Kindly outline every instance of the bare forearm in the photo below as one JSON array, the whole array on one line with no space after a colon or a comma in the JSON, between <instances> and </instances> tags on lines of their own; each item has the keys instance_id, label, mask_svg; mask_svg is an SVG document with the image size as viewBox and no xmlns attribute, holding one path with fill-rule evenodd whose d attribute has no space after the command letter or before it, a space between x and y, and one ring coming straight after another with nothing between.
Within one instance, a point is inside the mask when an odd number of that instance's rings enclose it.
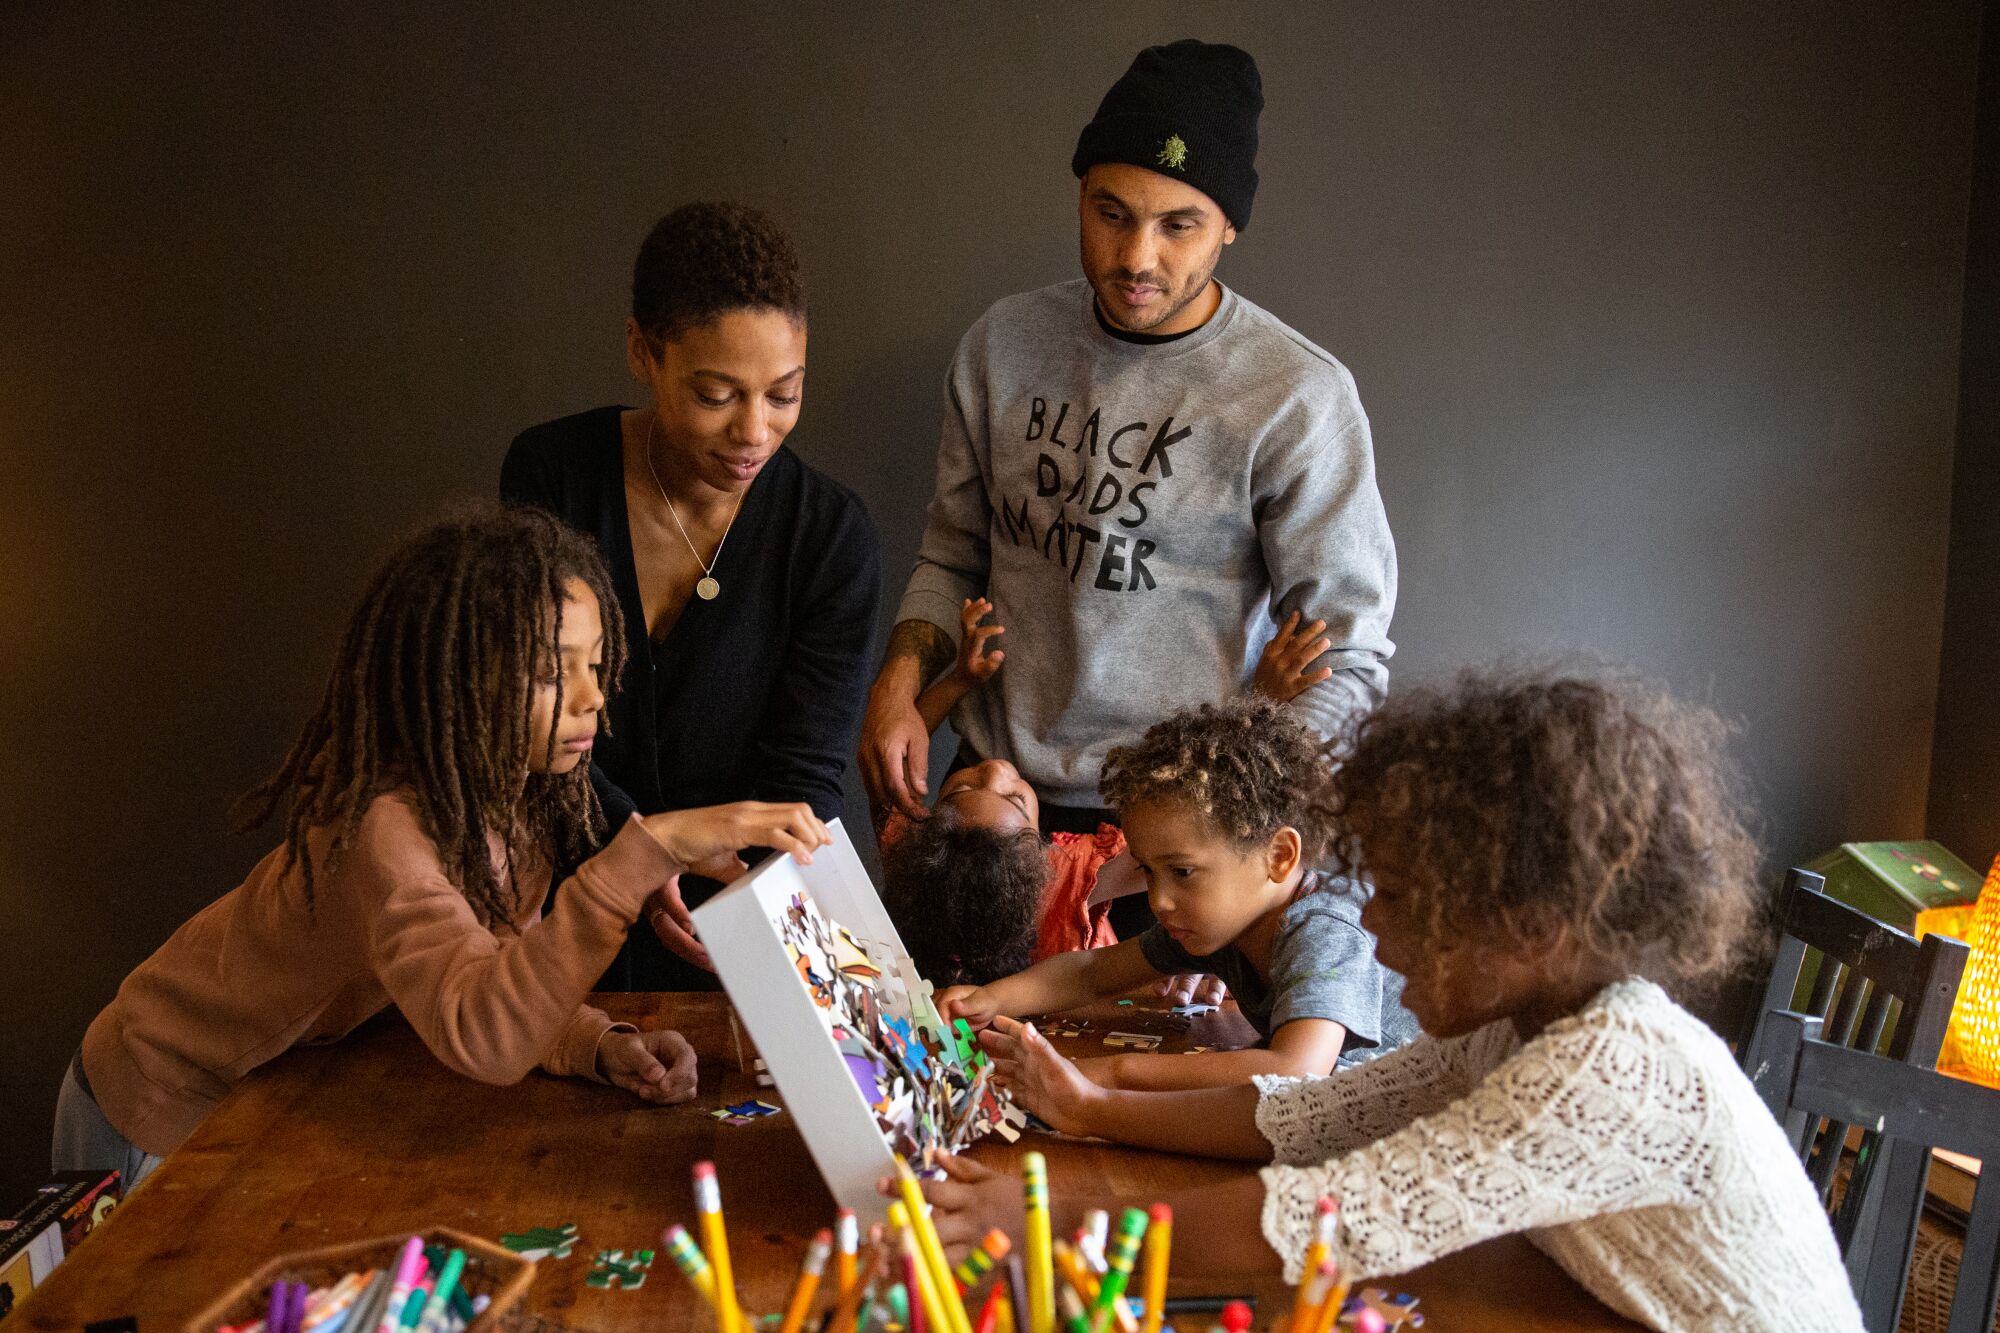
<instances>
[{"instance_id":1,"label":"bare forearm","mask_svg":"<svg viewBox=\"0 0 2000 1333\"><path fill-rule=\"evenodd\" d=\"M1307 1067L1299 1057L1263 1047L1238 1050L1171 1054L1135 1053L1118 1056L1110 1060L1111 1087L1133 1091L1164 1091L1213 1088L1242 1087L1253 1075L1307 1076L1323 1072Z\"/></svg>"},{"instance_id":2,"label":"bare forearm","mask_svg":"<svg viewBox=\"0 0 2000 1333\"><path fill-rule=\"evenodd\" d=\"M953 661L956 651L946 632L930 622L921 620L904 620L895 624L874 688L879 691L888 689L912 700Z\"/></svg>"},{"instance_id":3,"label":"bare forearm","mask_svg":"<svg viewBox=\"0 0 2000 1333\"><path fill-rule=\"evenodd\" d=\"M1139 1147L1261 1163L1272 1160L1272 1147L1255 1125L1255 1113L1260 1094L1255 1087L1241 1082L1234 1086L1163 1091L1101 1090L1079 1109L1087 1133ZM1169 1056L1162 1059L1193 1059Z\"/></svg>"},{"instance_id":4,"label":"bare forearm","mask_svg":"<svg viewBox=\"0 0 2000 1333\"><path fill-rule=\"evenodd\" d=\"M927 731L934 734L956 706L972 688L974 682L953 670L923 690L916 702L916 707Z\"/></svg>"},{"instance_id":5,"label":"bare forearm","mask_svg":"<svg viewBox=\"0 0 2000 1333\"><path fill-rule=\"evenodd\" d=\"M1022 1018L1069 1009L1098 998L1100 993L1093 987L1090 951L1073 951L1055 955L1020 972L988 984L985 988L996 1002L1001 1013L1012 1018Z\"/></svg>"}]
</instances>

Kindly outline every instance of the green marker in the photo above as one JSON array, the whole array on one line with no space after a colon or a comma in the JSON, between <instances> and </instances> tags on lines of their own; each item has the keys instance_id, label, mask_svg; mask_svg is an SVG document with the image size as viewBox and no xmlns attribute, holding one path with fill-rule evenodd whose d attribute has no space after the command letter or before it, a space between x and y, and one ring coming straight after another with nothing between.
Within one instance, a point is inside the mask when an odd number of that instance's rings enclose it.
<instances>
[{"instance_id":1,"label":"green marker","mask_svg":"<svg viewBox=\"0 0 2000 1333\"><path fill-rule=\"evenodd\" d=\"M453 1294L457 1290L466 1262L464 1250L454 1248L449 1254L435 1288L423 1311L418 1327L420 1333L441 1333L451 1315Z\"/></svg>"},{"instance_id":2,"label":"green marker","mask_svg":"<svg viewBox=\"0 0 2000 1333\"><path fill-rule=\"evenodd\" d=\"M1107 1271L1100 1285L1098 1296L1091 1313L1090 1333L1103 1333L1109 1326L1116 1303L1124 1293L1142 1240L1148 1224L1148 1214L1141 1209L1128 1207L1122 1211L1116 1232L1111 1240L1107 1257Z\"/></svg>"}]
</instances>

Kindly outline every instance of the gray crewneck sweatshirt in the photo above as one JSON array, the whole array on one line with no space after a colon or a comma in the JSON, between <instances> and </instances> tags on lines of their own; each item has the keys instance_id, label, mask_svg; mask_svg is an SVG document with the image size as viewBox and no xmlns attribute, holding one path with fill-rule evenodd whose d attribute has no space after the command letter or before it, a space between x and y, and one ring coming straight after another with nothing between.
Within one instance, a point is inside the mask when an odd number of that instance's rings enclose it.
<instances>
[{"instance_id":1,"label":"gray crewneck sweatshirt","mask_svg":"<svg viewBox=\"0 0 2000 1333\"><path fill-rule=\"evenodd\" d=\"M1291 705L1315 730L1329 735L1352 710L1376 704L1385 690L1397 572L1393 543L1376 485L1369 428L1351 377L1339 362L1252 302L1225 288L1220 308L1202 328L1172 342L1141 346L1114 338L1097 325L1090 285L1081 279L1000 300L963 336L947 379L934 501L898 618L929 621L957 642L961 599L984 594L993 601L1007 656L998 674L959 704L952 724L978 755L1010 759L1049 802L1094 807L1104 754L1177 709L1243 692L1265 645L1290 611L1327 621L1334 675Z\"/></svg>"}]
</instances>

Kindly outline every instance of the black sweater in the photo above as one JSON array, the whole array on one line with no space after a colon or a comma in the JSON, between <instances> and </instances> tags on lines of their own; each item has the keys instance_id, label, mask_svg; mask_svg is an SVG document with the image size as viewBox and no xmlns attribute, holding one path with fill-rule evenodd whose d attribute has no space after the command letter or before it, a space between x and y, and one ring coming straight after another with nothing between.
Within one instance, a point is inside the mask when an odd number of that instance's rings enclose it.
<instances>
[{"instance_id":1,"label":"black sweater","mask_svg":"<svg viewBox=\"0 0 2000 1333\"><path fill-rule=\"evenodd\" d=\"M879 539L860 499L781 447L751 484L714 571L723 591L713 602L691 597L663 643L647 637L624 491L619 407L612 405L532 427L515 438L501 470L502 499L538 505L596 539L624 615L631 651L623 679L606 704L610 728L594 748L592 776L614 830L633 809L645 814L745 799L806 802L825 820L843 809L843 773L854 753L869 680L872 639L881 595Z\"/></svg>"}]
</instances>

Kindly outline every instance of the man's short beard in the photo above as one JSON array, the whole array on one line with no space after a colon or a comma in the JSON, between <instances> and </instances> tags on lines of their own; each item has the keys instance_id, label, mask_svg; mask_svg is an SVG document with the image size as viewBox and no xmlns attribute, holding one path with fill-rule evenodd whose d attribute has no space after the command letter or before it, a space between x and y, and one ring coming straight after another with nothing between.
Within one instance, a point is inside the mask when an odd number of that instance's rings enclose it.
<instances>
[{"instance_id":1,"label":"man's short beard","mask_svg":"<svg viewBox=\"0 0 2000 1333\"><path fill-rule=\"evenodd\" d=\"M1175 318L1206 291L1219 258L1220 245L1197 281L1191 282L1189 292L1158 317L1141 326L1135 326L1124 324L1110 316L1110 310L1114 308L1099 291L1097 298L1100 309L1105 311L1107 319L1130 332L1143 334ZM1118 278L1108 276L1101 280L1112 282Z\"/></svg>"}]
</instances>

